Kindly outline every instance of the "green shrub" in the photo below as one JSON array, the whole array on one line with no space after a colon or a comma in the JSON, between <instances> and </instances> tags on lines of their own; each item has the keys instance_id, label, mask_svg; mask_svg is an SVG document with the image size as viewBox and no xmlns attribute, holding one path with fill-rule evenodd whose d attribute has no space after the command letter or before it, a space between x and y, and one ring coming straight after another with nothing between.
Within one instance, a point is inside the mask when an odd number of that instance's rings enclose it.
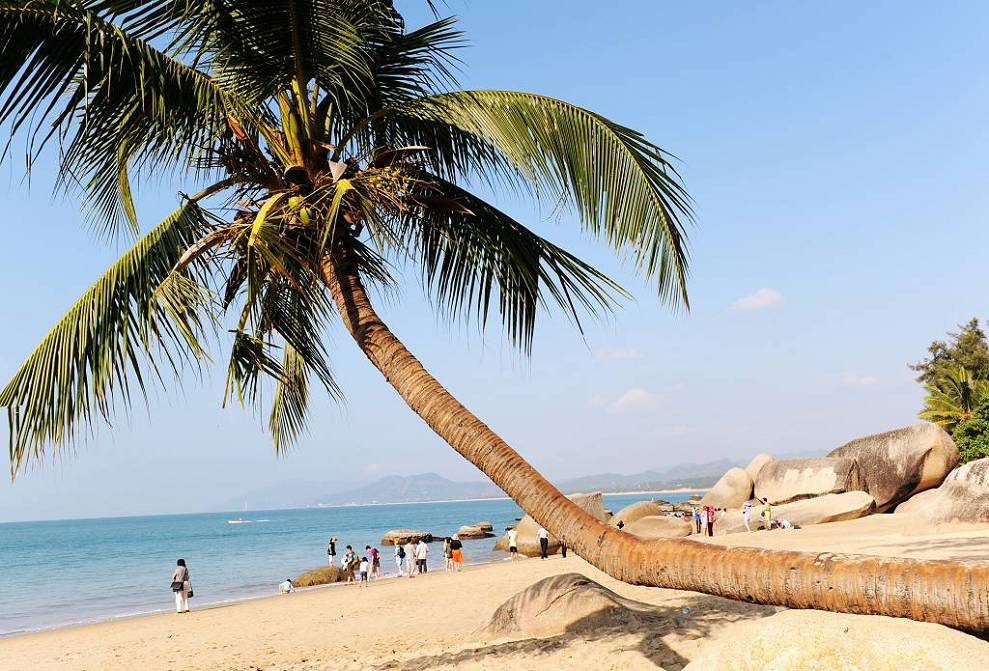
<instances>
[{"instance_id":1,"label":"green shrub","mask_svg":"<svg viewBox=\"0 0 989 671\"><path fill-rule=\"evenodd\" d=\"M959 424L952 433L952 437L960 452L962 461L964 463L977 459L989 457L989 401L980 404L973 417Z\"/></svg>"}]
</instances>

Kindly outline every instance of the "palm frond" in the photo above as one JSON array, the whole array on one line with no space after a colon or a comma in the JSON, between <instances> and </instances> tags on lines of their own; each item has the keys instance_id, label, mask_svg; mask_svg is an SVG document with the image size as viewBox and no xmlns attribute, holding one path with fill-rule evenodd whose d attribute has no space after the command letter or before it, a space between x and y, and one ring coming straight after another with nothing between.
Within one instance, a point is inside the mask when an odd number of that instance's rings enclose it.
<instances>
[{"instance_id":1,"label":"palm frond","mask_svg":"<svg viewBox=\"0 0 989 671\"><path fill-rule=\"evenodd\" d=\"M471 159L496 153L498 160L474 164L478 170L503 173L510 181L520 177L538 193L573 207L585 228L609 243L615 250L630 257L639 271L656 280L660 296L672 304L688 304L686 286L688 257L685 225L692 220L690 200L667 154L636 132L580 107L553 98L514 91L486 90L446 93L392 108L387 115L395 125L410 128L415 143L430 144L427 132L447 141L442 162L456 169Z\"/></svg>"},{"instance_id":2,"label":"palm frond","mask_svg":"<svg viewBox=\"0 0 989 671\"><path fill-rule=\"evenodd\" d=\"M531 346L537 311L549 301L561 307L580 329L582 312L594 315L612 309L616 298L628 295L620 286L587 263L536 234L520 223L480 198L453 184L432 175L421 175L409 197L408 210L403 217L400 236L409 254L422 268L424 285L435 302L449 313L475 319L484 327L492 304L496 305L506 334L512 343L528 352Z\"/></svg>"},{"instance_id":3,"label":"palm frond","mask_svg":"<svg viewBox=\"0 0 989 671\"><path fill-rule=\"evenodd\" d=\"M283 453L300 438L306 428L306 415L309 401L308 378L308 371L304 360L291 345L285 344L281 365L282 377L277 380L270 411L268 425L276 453Z\"/></svg>"},{"instance_id":4,"label":"palm frond","mask_svg":"<svg viewBox=\"0 0 989 671\"><path fill-rule=\"evenodd\" d=\"M35 0L31 2L0 2L0 121L9 123L12 139L20 131L26 132L28 157L33 157L55 136L62 148L60 185L79 186L88 194L95 224L110 235L125 218L136 234L128 171L135 176L152 169L159 175L166 167L188 162L224 129L227 111L252 116L251 107L202 72L109 21L104 12L124 11L130 3ZM168 3L171 8L136 34L152 34L177 22L181 11ZM133 23L134 12L150 12L149 7L135 7L129 15Z\"/></svg>"},{"instance_id":5,"label":"palm frond","mask_svg":"<svg viewBox=\"0 0 989 671\"><path fill-rule=\"evenodd\" d=\"M176 373L184 363L193 363L205 352L200 341L211 325L201 317L203 294L193 276L185 273L166 283L183 251L210 226L206 214L194 200L189 200L141 238L88 289L49 332L0 393L0 407L6 407L10 423L10 456L12 476L30 459L41 459L49 446L61 446L74 442L81 426L91 425L97 416L110 423L116 401L130 406L134 383L145 397L148 374L161 375L155 353L163 354Z\"/></svg>"}]
</instances>

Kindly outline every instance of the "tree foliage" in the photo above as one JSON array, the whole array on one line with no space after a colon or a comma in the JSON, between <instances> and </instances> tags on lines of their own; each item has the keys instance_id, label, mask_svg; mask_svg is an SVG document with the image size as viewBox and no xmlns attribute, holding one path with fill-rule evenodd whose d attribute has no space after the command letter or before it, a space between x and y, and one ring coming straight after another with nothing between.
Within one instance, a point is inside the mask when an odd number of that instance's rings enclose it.
<instances>
[{"instance_id":1,"label":"tree foliage","mask_svg":"<svg viewBox=\"0 0 989 671\"><path fill-rule=\"evenodd\" d=\"M949 341L935 340L928 348L928 357L909 367L919 373L917 381L927 385L935 384L946 375L955 371L960 367L969 371L974 378L984 380L989 379L989 343L984 330L980 327L978 318L973 318L968 322L959 326L958 332L948 332Z\"/></svg>"},{"instance_id":2,"label":"tree foliage","mask_svg":"<svg viewBox=\"0 0 989 671\"><path fill-rule=\"evenodd\" d=\"M346 259L367 283L401 289L400 269L415 267L421 287L442 314L484 325L496 314L509 341L528 353L540 311L557 308L580 327L582 317L608 312L627 293L604 274L468 189L474 183L506 188L566 207L576 225L596 237L654 282L660 298L672 305L686 305L687 247L690 201L668 154L634 130L572 103L531 93L497 90L460 91L454 75L464 37L451 17L409 30L390 0L0 0L0 123L24 140L29 165L48 146L58 155L60 187L79 193L96 227L111 238L126 230L138 240L75 304L0 392L0 405L9 410L12 471L72 441L99 419L111 421L116 403L129 404L132 391L206 360L205 336L216 331L228 344L226 398L265 413L276 450L283 450L304 432L314 382L335 399L342 396L332 375L325 335L334 315L321 270L327 262ZM199 196L184 198L177 213L146 231L137 218L131 186L166 170L208 187Z\"/></svg>"},{"instance_id":3,"label":"tree foliage","mask_svg":"<svg viewBox=\"0 0 989 671\"><path fill-rule=\"evenodd\" d=\"M962 461L966 462L989 457L989 399L986 399L975 411L970 418L958 424L952 433L953 439L961 454Z\"/></svg>"},{"instance_id":4,"label":"tree foliage","mask_svg":"<svg viewBox=\"0 0 989 671\"><path fill-rule=\"evenodd\" d=\"M961 367L946 371L935 383L924 386L928 393L924 401L924 409L919 413L920 418L937 423L950 432L960 423L970 420L984 401L989 400L989 380L976 379L970 370Z\"/></svg>"}]
</instances>

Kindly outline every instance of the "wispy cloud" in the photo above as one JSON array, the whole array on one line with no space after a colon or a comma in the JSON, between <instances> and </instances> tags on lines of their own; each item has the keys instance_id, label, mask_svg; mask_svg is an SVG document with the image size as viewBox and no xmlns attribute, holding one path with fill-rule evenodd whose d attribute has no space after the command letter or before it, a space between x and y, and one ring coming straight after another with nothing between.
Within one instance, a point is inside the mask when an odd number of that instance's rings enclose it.
<instances>
[{"instance_id":1,"label":"wispy cloud","mask_svg":"<svg viewBox=\"0 0 989 671\"><path fill-rule=\"evenodd\" d=\"M855 371L844 371L838 376L842 384L848 386L870 386L878 384L880 381L878 377L867 375L862 375Z\"/></svg>"},{"instance_id":2,"label":"wispy cloud","mask_svg":"<svg viewBox=\"0 0 989 671\"><path fill-rule=\"evenodd\" d=\"M754 293L736 300L732 305L732 309L737 312L746 312L764 309L783 303L784 299L784 295L775 289L767 288L760 288Z\"/></svg>"},{"instance_id":3,"label":"wispy cloud","mask_svg":"<svg viewBox=\"0 0 989 671\"><path fill-rule=\"evenodd\" d=\"M605 362L609 362L624 361L640 359L643 355L638 350L632 349L618 349L614 350L602 350L597 353L596 357L598 361Z\"/></svg>"},{"instance_id":4,"label":"wispy cloud","mask_svg":"<svg viewBox=\"0 0 989 671\"><path fill-rule=\"evenodd\" d=\"M640 387L633 387L624 392L620 397L607 406L607 413L614 415L641 412L655 408L659 404L660 396L645 389Z\"/></svg>"}]
</instances>

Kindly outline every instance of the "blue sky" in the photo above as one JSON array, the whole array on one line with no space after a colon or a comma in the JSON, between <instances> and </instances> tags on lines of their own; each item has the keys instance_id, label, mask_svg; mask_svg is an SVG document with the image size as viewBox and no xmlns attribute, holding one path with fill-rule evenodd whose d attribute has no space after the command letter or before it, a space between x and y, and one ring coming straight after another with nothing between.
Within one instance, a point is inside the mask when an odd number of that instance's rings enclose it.
<instances>
[{"instance_id":1,"label":"blue sky","mask_svg":"<svg viewBox=\"0 0 989 671\"><path fill-rule=\"evenodd\" d=\"M452 2L470 38L461 82L467 87L529 90L571 100L637 129L682 159L682 174L696 202L698 225L691 231L691 313L674 313L660 304L651 288L551 207L501 198L498 203L545 235L607 270L636 296L606 321L587 323L583 340L560 315L543 315L531 359L523 359L491 328L482 338L474 328L446 325L430 311L410 272L404 294L381 301L384 318L440 380L552 479L603 471L633 472L673 462L700 462L725 457L743 460L756 453L827 450L850 438L913 422L923 393L905 365L922 357L928 342L973 315L985 316L984 250L989 248L989 185L985 24L989 8L982 3L697 3L626 2L619 13L613 3ZM481 477L412 415L340 330L331 335L334 368L349 400L342 408L321 400L315 407L311 433L287 458L275 459L260 421L238 408L221 409L222 373L185 381L182 393L160 393L87 443L0 487L0 520L205 509L269 485L300 480L346 483L431 470L461 480ZM0 310L6 326L0 339L0 377L7 379L57 318L123 248L96 240L83 226L77 203L51 197L52 157L38 164L28 186L17 154L0 169L4 240L0 248ZM195 183L147 183L139 194L139 210L148 225L172 208L176 191L193 191ZM401 2L413 27L429 18L421 2Z\"/></svg>"}]
</instances>

